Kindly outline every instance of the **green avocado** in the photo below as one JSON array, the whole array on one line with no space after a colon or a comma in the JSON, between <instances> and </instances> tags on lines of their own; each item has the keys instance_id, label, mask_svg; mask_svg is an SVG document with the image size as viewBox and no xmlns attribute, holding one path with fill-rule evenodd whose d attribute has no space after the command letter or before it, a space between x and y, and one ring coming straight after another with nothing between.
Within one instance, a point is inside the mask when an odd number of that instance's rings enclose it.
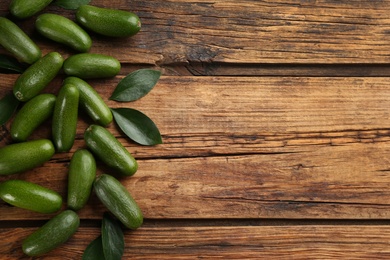
<instances>
[{"instance_id":1,"label":"green avocado","mask_svg":"<svg viewBox=\"0 0 390 260\"><path fill-rule=\"evenodd\" d=\"M138 33L141 29L141 25L140 18L134 13L122 10L105 8L102 8L90 5L83 5L78 8L76 15L77 22L86 28L92 31L105 36L114 37L127 37L132 36Z\"/></svg>"},{"instance_id":2,"label":"green avocado","mask_svg":"<svg viewBox=\"0 0 390 260\"><path fill-rule=\"evenodd\" d=\"M79 100L80 107L82 107L91 118L95 122L105 127L110 124L113 120L113 116L111 110L94 88L85 81L79 78L75 77L68 77L64 80L63 84L71 84L77 87L79 91L80 95L80 102Z\"/></svg>"},{"instance_id":3,"label":"green avocado","mask_svg":"<svg viewBox=\"0 0 390 260\"><path fill-rule=\"evenodd\" d=\"M39 139L30 141L8 145L0 148L0 175L7 175L19 173L29 170L41 165L48 160L54 155L55 151L53 144L50 140L46 139Z\"/></svg>"},{"instance_id":4,"label":"green avocado","mask_svg":"<svg viewBox=\"0 0 390 260\"><path fill-rule=\"evenodd\" d=\"M136 229L142 225L143 221L143 215L141 210L126 188L114 177L110 175L106 174L102 174L95 179L94 186L94 190L97 196L100 200L114 216L115 216L128 228L132 229Z\"/></svg>"},{"instance_id":5,"label":"green avocado","mask_svg":"<svg viewBox=\"0 0 390 260\"><path fill-rule=\"evenodd\" d=\"M41 58L42 54L40 49L22 29L18 27L15 23L4 17L0 17L0 45L4 47L8 51L17 59L21 62L29 64L33 64Z\"/></svg>"},{"instance_id":6,"label":"green avocado","mask_svg":"<svg viewBox=\"0 0 390 260\"><path fill-rule=\"evenodd\" d=\"M69 57L65 61L63 65L63 69L65 73L69 76L74 76L83 79L102 78L106 78L113 77L119 73L121 68L121 64L118 60L111 56L101 54L89 53L81 53Z\"/></svg>"},{"instance_id":7,"label":"green avocado","mask_svg":"<svg viewBox=\"0 0 390 260\"><path fill-rule=\"evenodd\" d=\"M78 215L74 211L70 210L65 210L52 218L37 230L28 236L22 243L22 249L25 254L29 256L39 256L49 252L53 250L64 243L72 237L77 230L80 224L80 220Z\"/></svg>"},{"instance_id":8,"label":"green avocado","mask_svg":"<svg viewBox=\"0 0 390 260\"><path fill-rule=\"evenodd\" d=\"M58 94L53 113L52 127L53 143L56 148L57 152L68 152L72 147L75 139L77 127L78 115L79 93L78 88L71 84L64 84L61 88Z\"/></svg>"},{"instance_id":9,"label":"green avocado","mask_svg":"<svg viewBox=\"0 0 390 260\"><path fill-rule=\"evenodd\" d=\"M9 204L21 208L41 213L53 213L61 209L62 203L62 197L56 192L52 190L37 184L22 180L8 180L0 183L0 198Z\"/></svg>"},{"instance_id":10,"label":"green avocado","mask_svg":"<svg viewBox=\"0 0 390 260\"><path fill-rule=\"evenodd\" d=\"M75 211L80 210L87 202L90 196L92 188L96 175L96 162L92 154L88 150L84 149L80 149L75 152L72 157L70 163L68 177L68 190L67 203L69 208Z\"/></svg>"},{"instance_id":11,"label":"green avocado","mask_svg":"<svg viewBox=\"0 0 390 260\"><path fill-rule=\"evenodd\" d=\"M118 173L124 176L130 176L134 175L138 168L137 162L134 158L122 144L105 128L101 126L97 125L90 125L86 130L84 134L84 138L88 148L92 151L92 153L98 157L99 159Z\"/></svg>"},{"instance_id":12,"label":"green avocado","mask_svg":"<svg viewBox=\"0 0 390 260\"><path fill-rule=\"evenodd\" d=\"M20 111L16 115L11 125L10 132L13 140L19 142L26 141L33 131L46 120L52 116L55 102L56 100L56 96L52 94L39 94L24 104Z\"/></svg>"},{"instance_id":13,"label":"green avocado","mask_svg":"<svg viewBox=\"0 0 390 260\"><path fill-rule=\"evenodd\" d=\"M12 0L9 6L9 9L12 15L20 19L24 19L32 16L36 14L41 11L53 1L54 0L34 0L33 2L30 0Z\"/></svg>"},{"instance_id":14,"label":"green avocado","mask_svg":"<svg viewBox=\"0 0 390 260\"><path fill-rule=\"evenodd\" d=\"M87 52L90 50L92 43L90 36L81 27L71 20L63 16L49 13L46 13L39 16L38 17L35 23L35 26L38 32L47 38L59 43L63 44L77 51L82 52Z\"/></svg>"},{"instance_id":15,"label":"green avocado","mask_svg":"<svg viewBox=\"0 0 390 260\"><path fill-rule=\"evenodd\" d=\"M15 83L13 88L13 92L16 98L20 101L26 102L37 95L54 79L61 69L64 61L63 57L57 52L50 52L33 64L22 73L17 79Z\"/></svg>"}]
</instances>

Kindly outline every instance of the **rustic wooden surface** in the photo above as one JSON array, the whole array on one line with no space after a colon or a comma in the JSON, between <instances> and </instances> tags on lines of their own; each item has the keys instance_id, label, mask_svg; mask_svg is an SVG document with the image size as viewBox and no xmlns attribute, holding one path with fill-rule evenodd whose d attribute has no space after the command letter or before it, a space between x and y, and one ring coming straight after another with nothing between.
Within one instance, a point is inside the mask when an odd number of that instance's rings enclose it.
<instances>
[{"instance_id":1,"label":"rustic wooden surface","mask_svg":"<svg viewBox=\"0 0 390 260\"><path fill-rule=\"evenodd\" d=\"M390 91L390 68L388 64L390 53L390 1L276 1L220 0L211 1L171 0L142 1L136 0L92 0L94 5L130 10L138 14L142 22L142 31L132 38L111 40L92 34L94 42L91 52L109 54L119 59L123 65L120 75L112 79L89 81L112 107L133 107L147 114L157 125L162 133L164 144L153 147L138 146L124 137L114 124L108 127L137 159L140 166L135 176L121 180L138 202L145 215L145 223L139 230L125 232L126 246L124 259L385 259L390 258ZM51 217L11 207L0 201L0 259L26 259L21 250L21 240ZM85 145L81 135L91 121L81 114L78 125L77 139L71 152L58 154L42 166L22 174L0 177L0 181L17 178L31 181L51 188L66 196L67 167L72 152ZM93 195L87 206L80 211L81 227L72 239L55 251L36 259L80 259L87 244L99 235L100 221L104 208ZM154 68L162 71L163 75L153 91L140 100L130 103L108 101L109 96L121 78L138 68ZM17 21L46 53L55 49L67 57L73 52L38 36L31 21ZM0 97L10 91L17 75L1 74L0 79ZM31 138L50 137L50 122L46 122ZM0 147L10 143L8 123L0 130ZM51 6L44 11L58 13L74 19L74 12ZM60 75L44 92L56 93L64 76ZM0 1L0 15L7 16L9 0ZM108 170L99 164L99 173Z\"/></svg>"}]
</instances>

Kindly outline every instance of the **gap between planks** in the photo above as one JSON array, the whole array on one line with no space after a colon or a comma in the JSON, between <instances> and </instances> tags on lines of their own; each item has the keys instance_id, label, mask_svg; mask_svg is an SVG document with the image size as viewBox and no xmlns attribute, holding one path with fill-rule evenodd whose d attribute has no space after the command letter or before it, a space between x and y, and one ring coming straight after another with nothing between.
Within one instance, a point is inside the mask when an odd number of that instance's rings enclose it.
<instances>
[{"instance_id":1,"label":"gap between planks","mask_svg":"<svg viewBox=\"0 0 390 260\"><path fill-rule=\"evenodd\" d=\"M372 219L368 220L350 219L242 219L236 218L238 219L144 219L142 227L145 228L159 228L176 227L180 228L185 227L245 227L278 226L372 226L372 225L385 227L390 226L390 219ZM22 221L18 220L0 221L0 229L25 228L30 228L39 227L46 223L48 219L42 219L40 220L24 220ZM80 219L80 227L87 228L87 227L96 228L101 227L101 219Z\"/></svg>"},{"instance_id":2,"label":"gap between planks","mask_svg":"<svg viewBox=\"0 0 390 260\"><path fill-rule=\"evenodd\" d=\"M124 76L138 69L151 69L160 70L164 76L222 76L230 77L234 76L241 77L326 77L390 77L390 64L314 64L294 63L290 64L284 63L245 63L213 62L203 62L189 61L180 63L150 64L122 63L121 74Z\"/></svg>"},{"instance_id":3,"label":"gap between planks","mask_svg":"<svg viewBox=\"0 0 390 260\"><path fill-rule=\"evenodd\" d=\"M256 77L260 76L275 77L297 77L295 76L304 77L386 77L390 76L390 64L303 64L265 63L249 63L245 64L217 62L189 62L186 64L167 64L161 67L166 75L199 76L237 76L241 77L250 76Z\"/></svg>"},{"instance_id":4,"label":"gap between planks","mask_svg":"<svg viewBox=\"0 0 390 260\"><path fill-rule=\"evenodd\" d=\"M139 69L149 69L160 70L164 76L201 76L205 77L212 76L225 76L230 77L234 76L241 77L329 77L390 77L390 64L304 64L292 63L294 64L280 63L246 63L242 64L238 63L216 62L204 62L188 61L190 62L180 63L152 64L122 63L121 71L119 77L128 75L130 73Z\"/></svg>"},{"instance_id":5,"label":"gap between planks","mask_svg":"<svg viewBox=\"0 0 390 260\"><path fill-rule=\"evenodd\" d=\"M206 77L210 76L231 77L235 76L238 77L390 77L390 64L306 64L264 63L250 63L242 64L238 63L216 62L200 62L190 61L183 63L169 63L157 65L147 64L122 63L121 74L124 76L138 69L151 69L160 70L164 76L201 76Z\"/></svg>"}]
</instances>

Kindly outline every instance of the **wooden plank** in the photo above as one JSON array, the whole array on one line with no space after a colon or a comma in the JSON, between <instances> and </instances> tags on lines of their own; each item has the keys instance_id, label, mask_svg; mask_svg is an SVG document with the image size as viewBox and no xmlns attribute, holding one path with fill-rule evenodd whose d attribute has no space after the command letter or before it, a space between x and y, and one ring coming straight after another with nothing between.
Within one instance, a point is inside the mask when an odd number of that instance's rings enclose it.
<instances>
[{"instance_id":1,"label":"wooden plank","mask_svg":"<svg viewBox=\"0 0 390 260\"><path fill-rule=\"evenodd\" d=\"M125 231L125 244L124 259L197 259L201 258L214 259L268 259L272 258L285 259L388 259L390 255L389 245L390 233L388 226L312 226L283 226L203 227L143 227L135 231ZM45 259L58 259L58 255L63 259L80 259L84 250L90 241L97 237L100 233L99 228L81 228L66 244L41 257ZM35 228L17 228L15 229L0 229L0 235L4 238L0 242L0 253L3 259L27 259L21 249L21 243L26 236L32 232Z\"/></svg>"},{"instance_id":2,"label":"wooden plank","mask_svg":"<svg viewBox=\"0 0 390 260\"><path fill-rule=\"evenodd\" d=\"M94 45L91 51L107 53L115 56L125 63L137 63L159 65L198 62L258 63L317 64L350 63L379 64L388 62L390 37L388 33L390 22L388 15L390 7L390 1L354 1L342 2L338 1L304 2L296 0L281 1L219 0L213 1L173 0L169 1L161 0L156 1L122 0L113 2L108 0L95 0L94 5L130 10L138 14L143 22L142 31L134 37L129 39L109 40L115 43L115 48L107 48L106 39L93 35ZM35 34L31 22L21 21L20 23L33 37L46 52L52 49L63 50L58 45L48 42ZM60 13L74 19L74 12L61 9L52 6L45 11ZM9 0L0 2L0 15L7 15ZM72 53L68 49L65 53Z\"/></svg>"},{"instance_id":3,"label":"wooden plank","mask_svg":"<svg viewBox=\"0 0 390 260\"><path fill-rule=\"evenodd\" d=\"M138 101L129 103L120 103L108 100L116 85L122 77L100 81L89 81L104 98L110 107L132 107L140 110L154 120L161 130L162 134L171 135L202 134L236 135L287 134L324 133L329 132L389 129L390 121L383 120L389 117L388 109L390 102L387 98L390 94L389 82L386 77L373 78L369 77L336 78L328 77L216 77L176 77L170 76L161 78L156 87L147 95ZM0 90L0 96L12 90L15 75L3 75ZM55 93L62 82L58 79L44 91ZM82 134L87 125L90 121L80 122L78 134ZM115 127L111 125L110 130L114 131Z\"/></svg>"},{"instance_id":4,"label":"wooden plank","mask_svg":"<svg viewBox=\"0 0 390 260\"><path fill-rule=\"evenodd\" d=\"M382 155L388 153L390 146L386 144L355 144L339 146L319 146L301 145L300 151L270 154L184 158L180 159L157 159L139 160L139 171L132 177L121 180L134 197L143 211L146 218L159 219L194 218L261 218L316 219L388 219L390 215L388 209L389 193L388 160ZM49 187L59 192L66 198L66 175L68 161L54 159L50 163L29 172L9 177L27 180ZM0 220L46 219L48 215L36 214L20 209L7 207L1 202L0 213ZM97 219L105 209L94 196L90 202L80 213L81 218ZM102 167L100 171L111 172ZM1 180L7 179L1 176Z\"/></svg>"}]
</instances>

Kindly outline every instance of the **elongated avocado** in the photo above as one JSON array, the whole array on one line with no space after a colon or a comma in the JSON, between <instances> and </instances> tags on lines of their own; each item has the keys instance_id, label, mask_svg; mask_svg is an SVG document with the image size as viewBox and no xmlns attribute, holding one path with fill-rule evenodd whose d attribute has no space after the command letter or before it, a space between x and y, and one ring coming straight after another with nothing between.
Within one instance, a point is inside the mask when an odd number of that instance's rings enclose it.
<instances>
[{"instance_id":1,"label":"elongated avocado","mask_svg":"<svg viewBox=\"0 0 390 260\"><path fill-rule=\"evenodd\" d=\"M39 60L42 55L40 48L32 41L30 37L13 22L5 17L0 17L0 44L8 51L17 59L23 63L32 64Z\"/></svg>"},{"instance_id":2,"label":"elongated avocado","mask_svg":"<svg viewBox=\"0 0 390 260\"><path fill-rule=\"evenodd\" d=\"M142 225L143 221L143 217L142 212L138 205L126 188L114 177L110 175L106 174L102 174L95 179L94 186L94 190L96 194L103 204L108 208L110 212L118 218L126 227L132 229L136 229Z\"/></svg>"},{"instance_id":3,"label":"elongated avocado","mask_svg":"<svg viewBox=\"0 0 390 260\"><path fill-rule=\"evenodd\" d=\"M79 92L76 86L69 84L67 84L62 86L58 94L53 113L52 128L53 142L55 147L58 152L65 152L69 151L72 147L74 142L76 133L78 116Z\"/></svg>"},{"instance_id":4,"label":"elongated avocado","mask_svg":"<svg viewBox=\"0 0 390 260\"><path fill-rule=\"evenodd\" d=\"M0 183L0 198L6 202L14 206L33 211L41 213L53 213L61 209L62 203L62 197L55 191L34 183L22 180L7 180L7 181Z\"/></svg>"},{"instance_id":5,"label":"elongated avocado","mask_svg":"<svg viewBox=\"0 0 390 260\"><path fill-rule=\"evenodd\" d=\"M40 93L55 77L58 73L62 67L64 59L58 52L50 52L33 64L22 73L17 79L15 83L13 88L13 92L16 98L20 101L26 102Z\"/></svg>"},{"instance_id":6,"label":"elongated avocado","mask_svg":"<svg viewBox=\"0 0 390 260\"><path fill-rule=\"evenodd\" d=\"M22 249L25 254L29 256L39 256L49 252L56 248L67 241L77 230L80 224L80 220L78 216L74 211L70 210L65 210L52 218L37 230L33 233L28 236L22 243Z\"/></svg>"},{"instance_id":7,"label":"elongated avocado","mask_svg":"<svg viewBox=\"0 0 390 260\"><path fill-rule=\"evenodd\" d=\"M79 91L80 97L80 105L92 119L92 120L101 125L105 127L113 121L113 116L111 110L94 88L85 81L79 78L75 77L68 77L64 80L63 84L71 84L77 87Z\"/></svg>"},{"instance_id":8,"label":"elongated avocado","mask_svg":"<svg viewBox=\"0 0 390 260\"><path fill-rule=\"evenodd\" d=\"M47 38L59 43L63 44L77 51L82 52L88 52L92 45L92 41L90 37L84 29L83 29L77 24L71 20L63 16L49 13L46 13L39 16L38 17L35 23L35 26L38 32Z\"/></svg>"},{"instance_id":9,"label":"elongated avocado","mask_svg":"<svg viewBox=\"0 0 390 260\"><path fill-rule=\"evenodd\" d=\"M77 21L83 26L88 29L92 31L105 36L114 37L127 37L132 36L136 34L140 31L141 27L141 22L139 17L135 13L122 10L105 8L98 7L90 5L83 5L78 8L76 15Z\"/></svg>"},{"instance_id":10,"label":"elongated avocado","mask_svg":"<svg viewBox=\"0 0 390 260\"><path fill-rule=\"evenodd\" d=\"M124 176L131 176L137 171L138 167L137 161L134 158L122 144L105 128L101 126L97 125L90 125L86 130L84 134L84 138L88 148L102 161L118 173Z\"/></svg>"},{"instance_id":11,"label":"elongated avocado","mask_svg":"<svg viewBox=\"0 0 390 260\"><path fill-rule=\"evenodd\" d=\"M13 122L12 122L10 131L12 139L19 142L28 140L27 139L37 127L50 117L52 116L55 102L57 97L52 94L40 94L33 98L24 105L16 115Z\"/></svg>"},{"instance_id":12,"label":"elongated avocado","mask_svg":"<svg viewBox=\"0 0 390 260\"><path fill-rule=\"evenodd\" d=\"M55 151L53 144L50 140L46 139L39 139L31 141L13 144L0 148L0 175L7 175L14 174L29 170L34 168L42 164L47 161L54 155Z\"/></svg>"},{"instance_id":13,"label":"elongated avocado","mask_svg":"<svg viewBox=\"0 0 390 260\"><path fill-rule=\"evenodd\" d=\"M69 168L68 179L68 190L67 203L69 208L75 211L80 210L87 202L90 196L92 188L96 175L96 164L95 160L93 156L88 150L84 149L80 149L75 152L72 157Z\"/></svg>"},{"instance_id":14,"label":"elongated avocado","mask_svg":"<svg viewBox=\"0 0 390 260\"><path fill-rule=\"evenodd\" d=\"M54 0L34 0L33 2L30 0L12 0L9 7L11 14L16 17L20 19L23 19L28 18L36 14L41 11L53 1Z\"/></svg>"},{"instance_id":15,"label":"elongated avocado","mask_svg":"<svg viewBox=\"0 0 390 260\"><path fill-rule=\"evenodd\" d=\"M66 75L70 76L74 76L83 79L102 78L106 78L113 77L119 73L121 68L120 62L115 58L111 56L101 54L91 53L82 53L73 55L66 59L63 65L63 69Z\"/></svg>"}]
</instances>

